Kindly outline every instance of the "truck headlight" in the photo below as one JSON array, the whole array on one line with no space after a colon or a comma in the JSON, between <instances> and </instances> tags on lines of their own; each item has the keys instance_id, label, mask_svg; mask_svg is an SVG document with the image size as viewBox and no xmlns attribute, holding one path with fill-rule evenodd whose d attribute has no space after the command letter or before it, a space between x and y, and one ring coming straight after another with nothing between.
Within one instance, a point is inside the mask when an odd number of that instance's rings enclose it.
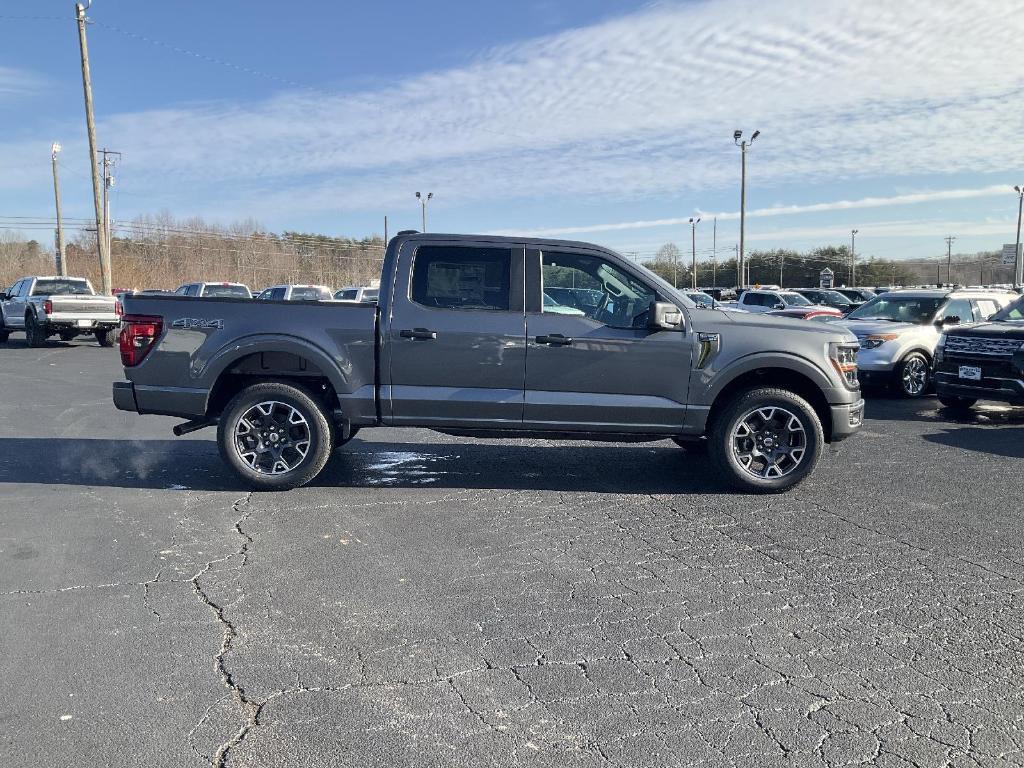
<instances>
[{"instance_id":1,"label":"truck headlight","mask_svg":"<svg viewBox=\"0 0 1024 768\"><path fill-rule=\"evenodd\" d=\"M846 386L851 389L859 389L859 382L857 374L857 362L856 358L859 347L857 343L841 342L831 342L829 346L829 357L833 366Z\"/></svg>"},{"instance_id":2,"label":"truck headlight","mask_svg":"<svg viewBox=\"0 0 1024 768\"><path fill-rule=\"evenodd\" d=\"M861 349L874 349L889 341L895 340L900 336L894 333L886 333L884 334L871 334L861 341L860 346Z\"/></svg>"}]
</instances>

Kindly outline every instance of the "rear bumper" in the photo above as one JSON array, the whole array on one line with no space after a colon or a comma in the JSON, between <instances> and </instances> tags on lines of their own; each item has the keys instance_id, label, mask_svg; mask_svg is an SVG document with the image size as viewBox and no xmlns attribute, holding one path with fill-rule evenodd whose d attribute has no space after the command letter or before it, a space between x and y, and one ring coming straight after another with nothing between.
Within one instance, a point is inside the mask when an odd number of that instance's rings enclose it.
<instances>
[{"instance_id":1,"label":"rear bumper","mask_svg":"<svg viewBox=\"0 0 1024 768\"><path fill-rule=\"evenodd\" d=\"M831 442L838 442L857 432L862 427L865 411L865 402L863 398L854 403L835 405L830 406L832 425Z\"/></svg>"},{"instance_id":2,"label":"rear bumper","mask_svg":"<svg viewBox=\"0 0 1024 768\"><path fill-rule=\"evenodd\" d=\"M154 387L139 385L129 381L113 382L112 397L116 409L143 414L165 415L191 419L205 417L208 392L204 389L195 389L168 387Z\"/></svg>"}]
</instances>

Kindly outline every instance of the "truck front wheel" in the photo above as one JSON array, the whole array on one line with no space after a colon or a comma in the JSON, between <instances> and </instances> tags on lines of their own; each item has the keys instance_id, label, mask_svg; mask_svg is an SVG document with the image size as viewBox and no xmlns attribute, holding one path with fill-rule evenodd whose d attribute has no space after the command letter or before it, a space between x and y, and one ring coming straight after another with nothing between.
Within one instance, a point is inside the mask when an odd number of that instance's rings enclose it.
<instances>
[{"instance_id":1,"label":"truck front wheel","mask_svg":"<svg viewBox=\"0 0 1024 768\"><path fill-rule=\"evenodd\" d=\"M275 382L252 385L241 390L228 404L221 415L218 425L218 445L223 460L253 490L285 490L301 486L313 479L323 468L330 456L332 448L332 429L323 411L306 391L296 386Z\"/></svg>"},{"instance_id":2,"label":"truck front wheel","mask_svg":"<svg viewBox=\"0 0 1024 768\"><path fill-rule=\"evenodd\" d=\"M44 345L49 334L46 331L45 326L38 322L36 318L33 314L26 314L26 338L28 346L34 348L38 348Z\"/></svg>"},{"instance_id":3,"label":"truck front wheel","mask_svg":"<svg viewBox=\"0 0 1024 768\"><path fill-rule=\"evenodd\" d=\"M722 408L714 417L708 433L709 452L722 477L732 486L745 492L772 493L788 490L804 480L813 470L823 450L823 428L817 414L808 402L794 393L782 389L764 388L744 392Z\"/></svg>"}]
</instances>

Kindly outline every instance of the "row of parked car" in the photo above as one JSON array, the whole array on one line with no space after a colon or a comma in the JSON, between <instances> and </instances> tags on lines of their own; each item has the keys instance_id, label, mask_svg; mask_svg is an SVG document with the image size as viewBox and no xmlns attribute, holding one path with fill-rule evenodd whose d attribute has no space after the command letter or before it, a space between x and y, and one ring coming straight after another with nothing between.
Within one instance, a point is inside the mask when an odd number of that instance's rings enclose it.
<instances>
[{"instance_id":1,"label":"row of parked car","mask_svg":"<svg viewBox=\"0 0 1024 768\"><path fill-rule=\"evenodd\" d=\"M173 292L151 289L137 292L141 294L173 294L197 297L220 298L256 298L260 300L291 301L324 301L373 302L377 300L378 288L366 286L351 286L335 291L325 285L299 284L286 284L271 286L254 295L248 286L242 283L224 282L196 282L183 285Z\"/></svg>"}]
</instances>

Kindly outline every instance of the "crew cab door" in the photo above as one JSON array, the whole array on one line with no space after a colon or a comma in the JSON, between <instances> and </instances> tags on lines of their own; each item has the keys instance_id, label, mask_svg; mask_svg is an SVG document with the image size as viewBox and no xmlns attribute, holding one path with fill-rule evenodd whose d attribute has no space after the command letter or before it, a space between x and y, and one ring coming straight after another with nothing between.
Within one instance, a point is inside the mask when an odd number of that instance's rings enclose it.
<instances>
[{"instance_id":1,"label":"crew cab door","mask_svg":"<svg viewBox=\"0 0 1024 768\"><path fill-rule=\"evenodd\" d=\"M383 359L381 398L385 423L472 428L517 428L522 424L526 339L524 305L523 250L510 244L435 240L405 242L399 257L386 333L386 347Z\"/></svg>"},{"instance_id":2,"label":"crew cab door","mask_svg":"<svg viewBox=\"0 0 1024 768\"><path fill-rule=\"evenodd\" d=\"M663 298L643 277L599 252L565 247L554 250L527 250L527 329L526 384L524 427L584 431L678 434L683 427L689 384L693 332L648 329L650 302Z\"/></svg>"},{"instance_id":3,"label":"crew cab door","mask_svg":"<svg viewBox=\"0 0 1024 768\"><path fill-rule=\"evenodd\" d=\"M14 286L10 298L4 303L4 317L5 323L8 327L25 328L25 313L27 305L27 297L33 281L32 279L24 279Z\"/></svg>"}]
</instances>

